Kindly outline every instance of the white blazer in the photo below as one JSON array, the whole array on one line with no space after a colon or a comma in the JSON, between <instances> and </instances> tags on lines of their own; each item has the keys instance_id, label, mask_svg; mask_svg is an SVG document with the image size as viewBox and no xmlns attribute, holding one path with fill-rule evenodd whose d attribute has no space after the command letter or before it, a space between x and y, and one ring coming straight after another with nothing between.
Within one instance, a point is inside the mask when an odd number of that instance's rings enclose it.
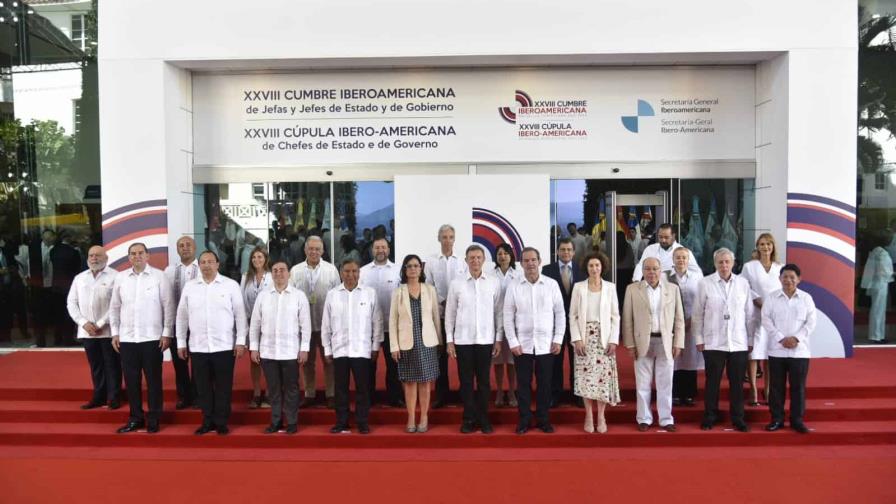
<instances>
[{"instance_id":1,"label":"white blazer","mask_svg":"<svg viewBox=\"0 0 896 504\"><path fill-rule=\"evenodd\" d=\"M619 345L620 327L620 318L618 298L615 284L603 279L602 283L599 313L601 330L604 350L608 343ZM588 281L587 279L574 284L571 296L569 320L571 342L580 341L587 343L586 325L588 296Z\"/></svg>"}]
</instances>

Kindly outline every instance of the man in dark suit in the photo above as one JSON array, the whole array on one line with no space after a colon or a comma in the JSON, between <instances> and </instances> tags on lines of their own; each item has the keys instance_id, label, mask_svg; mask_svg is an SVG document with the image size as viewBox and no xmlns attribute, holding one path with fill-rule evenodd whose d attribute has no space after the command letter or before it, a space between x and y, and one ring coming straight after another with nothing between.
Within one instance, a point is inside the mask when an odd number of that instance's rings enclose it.
<instances>
[{"instance_id":1,"label":"man in dark suit","mask_svg":"<svg viewBox=\"0 0 896 504\"><path fill-rule=\"evenodd\" d=\"M56 243L56 233L51 229L45 229L39 237L33 237L29 245L28 280L30 291L30 296L29 300L35 328L36 343L38 347L45 347L48 328L54 324L51 295L52 280L52 264L50 258L50 253Z\"/></svg>"},{"instance_id":2,"label":"man in dark suit","mask_svg":"<svg viewBox=\"0 0 896 504\"><path fill-rule=\"evenodd\" d=\"M570 341L570 336L568 319L570 307L570 302L573 285L577 282L586 279L586 275L573 260L575 249L571 238L560 238L557 242L557 261L542 267L542 274L556 281L560 287L564 305L564 312L567 318L566 330L564 336L564 342L559 353L555 357L553 368L552 387L552 396L551 407L559 404L563 398L563 366L564 352L568 354L569 366L569 382L571 391L574 385L574 353L568 348ZM580 407L584 407L581 398L576 398L575 403Z\"/></svg>"},{"instance_id":3,"label":"man in dark suit","mask_svg":"<svg viewBox=\"0 0 896 504\"><path fill-rule=\"evenodd\" d=\"M75 338L77 327L68 316L66 305L66 299L75 276L84 270L84 261L78 249L70 244L71 234L65 230L60 230L59 241L50 252L50 261L52 265L52 278L50 290L51 307L54 330L54 342L56 346L74 346L76 342Z\"/></svg>"}]
</instances>

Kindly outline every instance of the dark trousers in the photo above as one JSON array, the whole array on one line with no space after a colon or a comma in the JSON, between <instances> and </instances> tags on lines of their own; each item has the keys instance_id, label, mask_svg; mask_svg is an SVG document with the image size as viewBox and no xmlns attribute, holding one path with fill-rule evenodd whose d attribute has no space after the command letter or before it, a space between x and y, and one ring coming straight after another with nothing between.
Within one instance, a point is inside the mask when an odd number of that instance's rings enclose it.
<instances>
[{"instance_id":1,"label":"dark trousers","mask_svg":"<svg viewBox=\"0 0 896 504\"><path fill-rule=\"evenodd\" d=\"M463 423L479 423L480 426L489 425L488 408L490 393L491 354L493 349L493 345L455 345L457 360L458 375L460 383L460 394L463 404ZM474 378L476 386L474 390Z\"/></svg>"},{"instance_id":2,"label":"dark trousers","mask_svg":"<svg viewBox=\"0 0 896 504\"><path fill-rule=\"evenodd\" d=\"M705 363L705 395L704 399L705 407L703 420L707 423L715 423L717 419L720 384L723 372L727 370L727 376L729 387L730 417L733 424L744 423L743 388L743 378L745 374L748 360L749 352L745 351L730 352L707 350L703 352Z\"/></svg>"},{"instance_id":3,"label":"dark trousers","mask_svg":"<svg viewBox=\"0 0 896 504\"><path fill-rule=\"evenodd\" d=\"M789 380L790 396L790 425L802 425L805 411L805 388L809 365L809 358L782 358L769 356L768 362L770 377L770 387L769 406L773 422L784 422L784 406L787 384Z\"/></svg>"},{"instance_id":4,"label":"dark trousers","mask_svg":"<svg viewBox=\"0 0 896 504\"><path fill-rule=\"evenodd\" d=\"M563 399L563 384L564 354L569 362L569 368L568 372L570 391L574 386L574 373L575 365L574 360L575 356L573 351L569 348L570 338L569 328L567 327L560 353L554 356L554 361L552 373L552 403L559 404Z\"/></svg>"},{"instance_id":5,"label":"dark trousers","mask_svg":"<svg viewBox=\"0 0 896 504\"><path fill-rule=\"evenodd\" d=\"M93 388L92 402L99 404L120 400L121 382L122 378L121 359L118 353L114 350L110 338L86 338L81 340L83 344L91 373Z\"/></svg>"},{"instance_id":6,"label":"dark trousers","mask_svg":"<svg viewBox=\"0 0 896 504\"><path fill-rule=\"evenodd\" d=\"M438 353L439 375L435 383L436 400L444 403L448 401L449 387L448 364L448 360L447 352L443 351L439 351ZM444 318L441 318L441 326L442 340L444 343L446 336Z\"/></svg>"},{"instance_id":7,"label":"dark trousers","mask_svg":"<svg viewBox=\"0 0 896 504\"><path fill-rule=\"evenodd\" d=\"M35 342L38 347L47 347L47 334L49 329L54 323L54 315L50 289L43 287L33 287L31 290L30 302L31 306L32 317L35 333Z\"/></svg>"},{"instance_id":8,"label":"dark trousers","mask_svg":"<svg viewBox=\"0 0 896 504\"><path fill-rule=\"evenodd\" d=\"M139 343L128 343L122 342L120 346L121 364L126 386L130 411L129 422L142 422L146 419L151 423L159 423L162 411L162 352L159 346L159 340ZM148 412L144 418L142 399L142 382L144 375L147 383L147 394Z\"/></svg>"},{"instance_id":9,"label":"dark trousers","mask_svg":"<svg viewBox=\"0 0 896 504\"><path fill-rule=\"evenodd\" d=\"M531 410L532 382L533 370L536 378L536 422L540 424L547 423L552 391L551 384L553 368L556 356L552 354L538 355L528 354L513 357L517 375L517 393L519 417L519 422L527 424L531 421L532 414Z\"/></svg>"},{"instance_id":10,"label":"dark trousers","mask_svg":"<svg viewBox=\"0 0 896 504\"><path fill-rule=\"evenodd\" d=\"M349 409L349 375L353 375L356 394L355 418L358 425L367 425L370 406L369 389L369 371L371 358L357 358L342 357L333 359L337 424L348 425Z\"/></svg>"},{"instance_id":11,"label":"dark trousers","mask_svg":"<svg viewBox=\"0 0 896 504\"><path fill-rule=\"evenodd\" d=\"M268 389L268 398L271 405L271 423L275 425L281 425L284 416L288 425L296 425L299 405L298 372L298 363L296 359L284 360L262 359L261 363Z\"/></svg>"},{"instance_id":12,"label":"dark trousers","mask_svg":"<svg viewBox=\"0 0 896 504\"><path fill-rule=\"evenodd\" d=\"M190 368L188 361L180 358L177 351L177 338L172 338L170 349L171 360L175 373L177 396L179 401L183 401L188 405L193 403L197 395L197 388L194 379L191 377Z\"/></svg>"},{"instance_id":13,"label":"dark trousers","mask_svg":"<svg viewBox=\"0 0 896 504\"><path fill-rule=\"evenodd\" d=\"M673 390L672 394L673 398L684 399L695 399L697 392L697 370L675 370L673 376Z\"/></svg>"},{"instance_id":14,"label":"dark trousers","mask_svg":"<svg viewBox=\"0 0 896 504\"><path fill-rule=\"evenodd\" d=\"M54 335L54 346L74 346L77 344L75 338L77 331L77 326L68 315L67 306L67 291L59 290L57 287L50 289L50 295Z\"/></svg>"},{"instance_id":15,"label":"dark trousers","mask_svg":"<svg viewBox=\"0 0 896 504\"><path fill-rule=\"evenodd\" d=\"M205 353L191 353L193 374L198 394L198 402L203 414L203 423L218 426L226 426L231 412L231 401L235 358L232 350L219 352Z\"/></svg>"},{"instance_id":16,"label":"dark trousers","mask_svg":"<svg viewBox=\"0 0 896 504\"><path fill-rule=\"evenodd\" d=\"M392 359L388 332L385 332L383 341L382 352L386 367L385 383L387 396L387 402L391 404L396 404L403 400L403 388L398 378L397 363ZM374 360L372 359L370 363L369 396L372 404L375 402L376 382L378 359Z\"/></svg>"}]
</instances>

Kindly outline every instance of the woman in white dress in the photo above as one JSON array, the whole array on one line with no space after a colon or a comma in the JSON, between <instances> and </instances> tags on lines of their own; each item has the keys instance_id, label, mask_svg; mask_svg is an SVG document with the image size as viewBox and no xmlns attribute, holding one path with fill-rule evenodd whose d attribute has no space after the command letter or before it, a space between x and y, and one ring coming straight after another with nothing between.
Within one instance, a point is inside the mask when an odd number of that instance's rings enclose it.
<instances>
[{"instance_id":1,"label":"woman in white dress","mask_svg":"<svg viewBox=\"0 0 896 504\"><path fill-rule=\"evenodd\" d=\"M673 406L694 406L697 392L697 378L698 370L704 369L704 362L702 353L698 351L690 326L692 307L699 290L699 286L703 277L702 273L689 270L688 266L690 259L691 251L685 247L678 247L673 253L673 269L666 272L667 281L678 285L681 293L685 320L685 339L684 348L675 361L675 369L673 377Z\"/></svg>"},{"instance_id":2,"label":"woman in white dress","mask_svg":"<svg viewBox=\"0 0 896 504\"><path fill-rule=\"evenodd\" d=\"M495 407L502 407L506 405L514 408L518 405L515 393L516 389L516 376L513 357L506 339L503 339L500 353L493 359L496 387ZM515 256L512 248L509 244L503 243L496 248L496 266L491 273L497 278L501 286L500 300L502 307L505 290L510 283L519 278L519 273L515 267ZM508 380L508 390L505 392L503 387L505 372Z\"/></svg>"},{"instance_id":3,"label":"woman in white dress","mask_svg":"<svg viewBox=\"0 0 896 504\"><path fill-rule=\"evenodd\" d=\"M763 399L768 400L770 381L767 366L767 335L761 324L761 311L763 300L767 295L782 288L779 278L782 265L777 260L777 249L775 239L771 233L763 233L758 237L753 255L753 259L745 264L741 274L750 284L755 308L753 324L754 336L753 347L750 357L749 373L748 377L751 388L751 406L760 406L757 385L757 379L763 372Z\"/></svg>"},{"instance_id":4,"label":"woman in white dress","mask_svg":"<svg viewBox=\"0 0 896 504\"><path fill-rule=\"evenodd\" d=\"M249 256L249 265L245 275L241 278L241 288L247 313L247 318L251 318L252 311L258 294L265 289L273 286L270 270L270 261L268 253L263 246L256 246ZM249 409L268 408L271 406L261 388L262 371L260 365L250 360L250 371L253 387L253 396L249 403Z\"/></svg>"}]
</instances>

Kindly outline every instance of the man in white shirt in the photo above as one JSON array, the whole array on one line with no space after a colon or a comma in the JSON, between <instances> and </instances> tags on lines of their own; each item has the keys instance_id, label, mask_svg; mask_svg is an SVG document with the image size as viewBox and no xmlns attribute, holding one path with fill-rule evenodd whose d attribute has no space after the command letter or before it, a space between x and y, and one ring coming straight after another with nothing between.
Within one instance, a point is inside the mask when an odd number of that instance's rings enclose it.
<instances>
[{"instance_id":1,"label":"man in white shirt","mask_svg":"<svg viewBox=\"0 0 896 504\"><path fill-rule=\"evenodd\" d=\"M711 430L717 419L719 391L723 370L728 372L730 415L733 427L739 431L746 433L749 429L744 420L743 397L743 382L749 353L752 349L753 339L753 307L751 290L748 281L733 273L734 253L724 247L715 251L713 256L716 272L701 280L698 294L695 300L691 317L691 326L697 349L703 353L705 362L705 406L701 429Z\"/></svg>"},{"instance_id":2,"label":"man in white shirt","mask_svg":"<svg viewBox=\"0 0 896 504\"><path fill-rule=\"evenodd\" d=\"M181 294L186 284L199 276L199 266L196 257L196 247L194 239L188 236L183 236L177 240L176 247L180 262L166 266L165 273L173 290L175 311L181 298ZM195 380L191 377L190 366L187 361L179 357L177 342L175 338L170 349L171 359L175 374L177 396L176 409L180 410L193 406L198 408L198 404L194 404L197 394ZM173 332L176 339L177 331L176 326L177 320Z\"/></svg>"},{"instance_id":3,"label":"man in white shirt","mask_svg":"<svg viewBox=\"0 0 896 504\"><path fill-rule=\"evenodd\" d=\"M623 307L622 326L623 342L635 362L635 370L637 398L637 420L639 432L647 432L654 421L650 407L652 387L656 384L656 402L660 428L675 433L676 428L672 414L672 385L675 361L684 346L684 314L679 288L661 278L660 263L657 258L647 258L643 264L644 277L642 281L627 286Z\"/></svg>"},{"instance_id":4,"label":"man in white shirt","mask_svg":"<svg viewBox=\"0 0 896 504\"><path fill-rule=\"evenodd\" d=\"M91 372L93 387L93 395L89 402L81 406L81 409L90 409L106 405L111 409L120 408L121 372L121 359L112 346L109 322L109 310L116 271L107 266L107 254L102 246L93 246L88 251L88 269L75 277L67 298L67 307L70 317L78 326L77 338L82 342Z\"/></svg>"},{"instance_id":5,"label":"man in white shirt","mask_svg":"<svg viewBox=\"0 0 896 504\"><path fill-rule=\"evenodd\" d=\"M569 315L572 289L574 284L587 278L587 275L574 260L574 244L569 238L562 238L557 241L557 261L543 267L541 273L555 281L560 287L564 305L564 312L567 319ZM569 324L565 323L566 330L563 343L554 363L552 373L552 394L551 407L557 406L564 400L563 393L563 382L564 352L570 343L570 333ZM570 388L569 399L573 400L578 407L585 407L581 397L575 397L572 393L575 381L574 374L575 369L574 352L570 346L567 356L569 363L569 368L568 372Z\"/></svg>"},{"instance_id":6,"label":"man in white shirt","mask_svg":"<svg viewBox=\"0 0 896 504\"><path fill-rule=\"evenodd\" d=\"M360 283L373 288L377 293L377 301L384 320L388 319L391 306L391 297L394 290L400 283L400 267L389 260L390 250L388 241L383 236L373 240L372 249L374 260L360 269ZM392 358L387 327L385 326L386 331L384 335L384 359L386 367L385 381L387 396L387 404L392 407L404 407L402 384L398 379L397 364ZM371 360L370 390L371 404L375 404L377 360Z\"/></svg>"},{"instance_id":7,"label":"man in white shirt","mask_svg":"<svg viewBox=\"0 0 896 504\"><path fill-rule=\"evenodd\" d=\"M803 435L810 432L803 422L803 416L805 412L805 388L810 359L809 339L815 328L817 319L815 305L811 295L797 288L800 282L801 272L796 264L787 264L781 268L779 279L783 289L770 293L764 301L761 315L763 327L768 335L768 357L771 382L769 401L771 421L766 427L766 431L776 431L784 427L784 407L787 381L790 386L790 427Z\"/></svg>"},{"instance_id":8,"label":"man in white shirt","mask_svg":"<svg viewBox=\"0 0 896 504\"><path fill-rule=\"evenodd\" d=\"M673 252L682 245L676 241L676 236L672 225L668 223L663 223L659 228L657 232L657 242L644 248L640 261L636 264L632 281L637 282L641 280L643 275L642 270L644 260L649 257L654 257L660 260L662 271L667 271L673 268ZM688 270L700 273L702 272L693 254L689 257Z\"/></svg>"},{"instance_id":9,"label":"man in white shirt","mask_svg":"<svg viewBox=\"0 0 896 504\"><path fill-rule=\"evenodd\" d=\"M369 409L369 371L370 361L376 358L383 339L383 321L381 312L377 304L377 293L372 287L358 285L360 265L355 258L347 258L341 265L342 284L327 293L321 328L321 337L325 359L333 365L335 382L337 422L329 432L340 433L349 431L349 375L353 375L356 394L355 416L360 434L370 433L368 421Z\"/></svg>"},{"instance_id":10,"label":"man in white shirt","mask_svg":"<svg viewBox=\"0 0 896 504\"><path fill-rule=\"evenodd\" d=\"M311 311L312 335L308 359L302 366L305 396L300 406L305 407L315 403L317 391L316 372L315 361L321 347L321 324L326 296L329 291L340 283L339 273L334 265L322 259L324 244L320 236L312 235L307 238L304 247L306 261L294 266L290 273L292 285L302 291L308 299ZM325 392L328 408L335 408L333 368L332 364L321 356L323 361L325 380Z\"/></svg>"},{"instance_id":11,"label":"man in white shirt","mask_svg":"<svg viewBox=\"0 0 896 504\"><path fill-rule=\"evenodd\" d=\"M536 409L536 426L546 433L553 433L554 429L549 420L548 412L550 407L552 370L556 355L559 355L566 328L566 315L559 286L556 281L540 273L540 255L537 249L525 247L521 255L524 277L508 285L505 295L503 310L504 335L513 354L517 373L519 422L516 430L516 434L524 434L528 431L532 415L531 408L531 384L534 367L537 388Z\"/></svg>"},{"instance_id":12,"label":"man in white shirt","mask_svg":"<svg viewBox=\"0 0 896 504\"><path fill-rule=\"evenodd\" d=\"M442 330L445 331L445 306L447 299L449 286L455 278L462 277L467 273L467 264L454 254L455 230L451 224L443 224L439 229L437 234L440 245L440 254L431 258L424 264L426 282L435 287L438 297L440 314L442 321ZM439 352L439 376L436 382L436 397L432 404L432 409L437 409L447 404L450 387L447 365L447 353Z\"/></svg>"},{"instance_id":13,"label":"man in white shirt","mask_svg":"<svg viewBox=\"0 0 896 504\"><path fill-rule=\"evenodd\" d=\"M460 393L464 406L461 433L472 433L478 424L484 434L493 433L493 428L488 417L488 406L490 394L491 359L500 353L503 329L502 324L501 286L494 276L483 274L482 270L485 259L484 250L478 245L471 245L466 249L465 260L469 271L465 278L457 278L450 283L445 312L447 354L457 360L458 374L460 382ZM474 378L476 392L474 397Z\"/></svg>"},{"instance_id":14,"label":"man in white shirt","mask_svg":"<svg viewBox=\"0 0 896 504\"><path fill-rule=\"evenodd\" d=\"M176 310L171 287L163 272L148 265L149 254L145 244L136 241L128 247L128 257L132 267L118 274L115 279L110 307L110 321L113 347L120 353L131 415L126 425L118 429L119 433L133 432L146 426L148 433L158 433L162 407L162 352L171 345L172 329ZM141 391L143 375L147 379L148 413L144 416Z\"/></svg>"},{"instance_id":15,"label":"man in white shirt","mask_svg":"<svg viewBox=\"0 0 896 504\"><path fill-rule=\"evenodd\" d=\"M231 411L234 362L244 354L247 344L247 324L245 308L241 289L235 281L218 273L219 264L217 255L210 251L204 251L199 258L200 277L190 281L183 286L182 295L178 305L176 322L178 353L182 360L192 359L192 367L198 394L197 398L203 413L203 422L194 434L201 435L214 430L221 436L229 433L228 423Z\"/></svg>"},{"instance_id":16,"label":"man in white shirt","mask_svg":"<svg viewBox=\"0 0 896 504\"><path fill-rule=\"evenodd\" d=\"M288 264L283 260L277 260L271 267L273 286L259 293L253 308L249 332L251 359L261 365L265 375L271 407L271 424L263 431L269 435L282 429L282 417L286 417L287 425L286 434L297 433L297 419L299 404L298 379L298 369L308 358L312 330L310 308L307 298L303 292L290 285Z\"/></svg>"}]
</instances>

